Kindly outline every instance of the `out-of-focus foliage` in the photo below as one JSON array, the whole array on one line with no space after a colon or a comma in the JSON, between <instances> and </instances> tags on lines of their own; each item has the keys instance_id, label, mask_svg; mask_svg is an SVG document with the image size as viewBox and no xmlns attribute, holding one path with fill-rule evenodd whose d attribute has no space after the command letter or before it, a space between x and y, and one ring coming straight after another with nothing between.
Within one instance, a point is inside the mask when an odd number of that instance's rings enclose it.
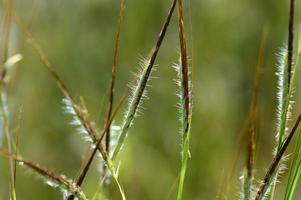
<instances>
[{"instance_id":1,"label":"out-of-focus foliage","mask_svg":"<svg viewBox=\"0 0 301 200\"><path fill-rule=\"evenodd\" d=\"M231 199L237 198L240 187L239 175L245 161L248 110L253 90L253 81L262 31L265 25L269 27L266 55L259 95L259 107L258 146L255 162L255 178L261 178L272 159L272 151L275 144L277 104L276 90L277 84L275 55L285 42L287 37L288 1L256 0L185 0L184 9L189 55L193 69L194 107L191 132L191 157L188 166L184 189L184 199L224 199L224 195ZM17 15L26 23L73 94L78 98L82 96L93 119L102 127L106 116L116 25L119 12L119 1L99 0L82 1L78 0L65 1L61 0L15 0L14 5ZM122 158L120 178L128 199L174 199L176 195L175 187L180 167L180 140L176 93L177 87L173 80L177 76L172 67L178 61L179 53L177 19L174 15L156 63L160 65L152 75L160 78L152 80L152 85L149 89L149 100L144 102L143 117L137 118L120 156ZM40 62L37 55L27 43L23 34L13 24L9 54L22 53L23 61L18 64L11 89L9 104L13 114L12 118L17 120L20 107L22 107L19 150L24 157L72 178L77 176L82 162L89 154L91 150L68 123L70 119L61 110L63 97L53 81ZM117 66L116 101L121 97L138 66L140 56L146 57L156 38L171 1L153 0L126 0L125 16L122 25L119 62ZM16 191L18 198L24 200L41 199L46 200L61 199L61 194L29 176L23 168L18 168ZM98 167L99 163L96 159L82 187L88 196L92 197L98 187L99 178ZM8 199L9 192L9 172L7 159L0 157L0 199ZM111 185L110 192L112 199L120 199L118 189ZM296 6L296 24L301 22L301 6ZM114 122L118 126L122 121L124 112L120 112ZM300 93L296 90L296 112L301 107L298 102ZM277 192L279 200L282 196L285 187L278 187ZM284 174L282 181L287 181Z\"/></svg>"}]
</instances>

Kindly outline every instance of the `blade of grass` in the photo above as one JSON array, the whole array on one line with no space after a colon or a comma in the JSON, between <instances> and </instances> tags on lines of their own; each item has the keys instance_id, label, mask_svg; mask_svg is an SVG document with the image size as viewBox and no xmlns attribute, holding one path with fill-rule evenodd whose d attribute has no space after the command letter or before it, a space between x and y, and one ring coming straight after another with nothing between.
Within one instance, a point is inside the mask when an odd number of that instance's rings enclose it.
<instances>
[{"instance_id":1,"label":"blade of grass","mask_svg":"<svg viewBox=\"0 0 301 200\"><path fill-rule=\"evenodd\" d=\"M300 158L301 154L300 150L301 144L301 132L299 131L298 141L294 152L295 157L295 161L292 163L292 167L290 169L289 178L288 183L286 189L284 200L292 200L294 195L298 180L299 180L301 173L301 160Z\"/></svg>"},{"instance_id":2,"label":"blade of grass","mask_svg":"<svg viewBox=\"0 0 301 200\"><path fill-rule=\"evenodd\" d=\"M181 134L182 138L181 151L181 163L180 178L178 188L177 200L181 200L183 196L183 191L186 172L188 160L188 157L190 157L189 148L190 133L190 129L192 109L192 101L190 73L190 69L188 64L187 51L184 24L182 0L177 0L178 16L179 37L180 45L180 63L178 77L179 75L180 89L180 111L182 127Z\"/></svg>"},{"instance_id":3,"label":"blade of grass","mask_svg":"<svg viewBox=\"0 0 301 200\"><path fill-rule=\"evenodd\" d=\"M294 84L296 73L296 66L295 69L292 68L294 64L293 61L293 54L294 48L293 50L294 36L294 20L295 0L290 0L289 22L288 29L288 34L287 49L284 50L280 56L279 69L278 75L279 77L279 103L278 107L279 117L278 137L277 139L276 154L278 153L283 143L283 141L286 135L287 124L289 113L290 115L290 110L292 106L290 100L293 94ZM279 172L277 172L274 180L271 184L271 192L269 195L269 199L273 199L274 195Z\"/></svg>"},{"instance_id":4,"label":"blade of grass","mask_svg":"<svg viewBox=\"0 0 301 200\"><path fill-rule=\"evenodd\" d=\"M111 118L114 100L115 87L116 73L116 69L118 57L118 53L120 40L121 24L123 19L123 15L125 7L125 0L121 0L120 3L120 9L116 35L115 42L114 52L112 68L112 73L110 91L109 104L108 108L107 121ZM109 152L110 138L110 126L106 134L106 151Z\"/></svg>"},{"instance_id":5,"label":"blade of grass","mask_svg":"<svg viewBox=\"0 0 301 200\"><path fill-rule=\"evenodd\" d=\"M0 38L0 96L1 94L0 101L0 109L3 127L6 139L7 146L9 153L13 153L12 135L10 128L9 115L7 98L7 85L6 81L7 69L8 53L8 45L10 37L10 33L12 17L12 4L11 0L3 0L4 8L4 15L3 22L2 26L0 30L1 35ZM15 200L16 198L15 190L14 167L14 163L13 159L9 158L10 180L10 199Z\"/></svg>"},{"instance_id":6,"label":"blade of grass","mask_svg":"<svg viewBox=\"0 0 301 200\"><path fill-rule=\"evenodd\" d=\"M295 123L291 131L283 143L279 151L276 155L265 176L258 189L255 197L254 200L258 200L262 198L264 196L267 189L270 184L270 182L275 174L275 173L280 162L283 157L286 150L292 139L299 124L301 120L301 114L299 114L298 118Z\"/></svg>"},{"instance_id":7,"label":"blade of grass","mask_svg":"<svg viewBox=\"0 0 301 200\"><path fill-rule=\"evenodd\" d=\"M294 21L294 16L295 2L296 1L292 0L290 2L290 11L289 24L289 28L288 41L287 50L285 50L284 55L283 61L279 61L282 62L284 66L285 65L283 70L287 70L288 71L283 73L283 82L287 80L287 84L285 83L282 84L283 89L282 96L282 102L283 104L281 110L281 119L282 123L280 125L280 129L278 142L277 151L279 150L283 141L283 137L285 137L285 130L287 118L287 113L290 111L288 110L289 104L289 98L291 97L290 93L292 92L292 88L291 86L292 80L291 80L295 73L292 72L293 60L293 46L294 36L293 31L294 25L293 27Z\"/></svg>"},{"instance_id":8,"label":"blade of grass","mask_svg":"<svg viewBox=\"0 0 301 200\"><path fill-rule=\"evenodd\" d=\"M246 167L247 165L246 176L244 173L244 190L243 195L244 195L243 199L248 200L252 199L253 187L253 181L254 177L253 175L256 146L256 131L257 123L256 125L257 119L257 105L259 89L260 82L262 74L261 72L264 61L265 52L267 37L267 31L266 27L263 31L261 40L261 44L259 50L258 62L257 62L255 75L254 88L253 96L251 101L249 117L248 138L247 154Z\"/></svg>"},{"instance_id":9,"label":"blade of grass","mask_svg":"<svg viewBox=\"0 0 301 200\"><path fill-rule=\"evenodd\" d=\"M124 141L127 135L128 135L128 131L131 125L139 107L141 104L143 97L145 94L145 90L149 80L158 53L166 33L172 15L175 7L176 3L177 0L173 0L173 1L166 19L164 23L155 45L151 53L151 55L149 59L147 59L143 66L141 74L138 75L138 79L135 87L133 87L132 94L125 116L122 126L120 134L118 138L117 145L113 152L112 156L112 160L114 160L121 149L124 143Z\"/></svg>"},{"instance_id":10,"label":"blade of grass","mask_svg":"<svg viewBox=\"0 0 301 200\"><path fill-rule=\"evenodd\" d=\"M291 77L294 76L295 73L292 72L293 60L293 39L294 41L293 34L293 26L294 16L291 14L294 13L294 0L291 0L290 14L289 25L289 29L288 46L286 54L284 57L285 57L285 65L287 65L287 69L286 67L287 72L286 75L288 78L287 77L288 84L286 84L287 89L285 90L288 91L282 94L284 94L287 99L289 99L291 95L288 94L292 92L292 91L291 83L293 82ZM282 134L283 135L279 135L278 149L279 149L283 140L285 130L284 130ZM289 101L290 100L287 100L285 106L288 107ZM287 110L283 110L285 114L288 112L288 108L285 109ZM284 127L280 130L285 129L285 126Z\"/></svg>"},{"instance_id":11,"label":"blade of grass","mask_svg":"<svg viewBox=\"0 0 301 200\"><path fill-rule=\"evenodd\" d=\"M301 144L301 133L300 131L298 140L293 156L294 154L294 159L292 162L291 168L290 168L289 172L289 176L288 183L286 189L285 196L285 200L291 200L295 191L296 186L301 172L300 173L301 167L300 169L301 160L300 158L301 154L300 150ZM295 68L297 69L299 63L299 59L301 55L301 26L300 24L299 33L299 34L298 53L295 64ZM300 159L299 161L297 160Z\"/></svg>"}]
</instances>

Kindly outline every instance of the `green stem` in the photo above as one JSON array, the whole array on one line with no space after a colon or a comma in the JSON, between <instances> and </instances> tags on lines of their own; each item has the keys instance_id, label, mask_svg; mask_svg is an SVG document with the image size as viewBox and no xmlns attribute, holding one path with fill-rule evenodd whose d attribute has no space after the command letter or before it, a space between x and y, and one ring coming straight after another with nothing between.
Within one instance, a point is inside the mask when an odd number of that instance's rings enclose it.
<instances>
[{"instance_id":1,"label":"green stem","mask_svg":"<svg viewBox=\"0 0 301 200\"><path fill-rule=\"evenodd\" d=\"M189 155L189 139L190 141L189 129L184 139L183 144L182 157L182 161L180 175L179 185L177 197L177 200L182 200L183 195L183 191L185 178L187 166Z\"/></svg>"}]
</instances>

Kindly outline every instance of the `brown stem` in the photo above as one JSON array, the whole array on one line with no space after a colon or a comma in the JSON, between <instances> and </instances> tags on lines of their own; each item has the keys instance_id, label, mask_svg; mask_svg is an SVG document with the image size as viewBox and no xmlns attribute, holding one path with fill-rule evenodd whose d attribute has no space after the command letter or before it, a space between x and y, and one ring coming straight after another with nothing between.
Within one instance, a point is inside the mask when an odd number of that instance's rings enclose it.
<instances>
[{"instance_id":1,"label":"brown stem","mask_svg":"<svg viewBox=\"0 0 301 200\"><path fill-rule=\"evenodd\" d=\"M187 133L190 125L191 105L191 97L190 90L191 90L190 86L189 73L189 69L187 57L187 50L185 34L184 25L183 9L182 2L181 0L178 0L178 17L179 35L181 54L181 63L182 77L183 97L185 104L185 122L184 133Z\"/></svg>"},{"instance_id":2,"label":"brown stem","mask_svg":"<svg viewBox=\"0 0 301 200\"><path fill-rule=\"evenodd\" d=\"M117 31L115 41L114 52L112 68L112 73L110 90L109 105L107 117L107 122L110 119L112 114L114 101L115 87L116 73L116 69L118 57L118 53L120 40L121 24L122 22L125 5L125 0L121 0L120 5L119 19L118 20ZM105 142L106 146L106 151L109 152L110 142L110 127L109 127L106 133L106 138Z\"/></svg>"}]
</instances>

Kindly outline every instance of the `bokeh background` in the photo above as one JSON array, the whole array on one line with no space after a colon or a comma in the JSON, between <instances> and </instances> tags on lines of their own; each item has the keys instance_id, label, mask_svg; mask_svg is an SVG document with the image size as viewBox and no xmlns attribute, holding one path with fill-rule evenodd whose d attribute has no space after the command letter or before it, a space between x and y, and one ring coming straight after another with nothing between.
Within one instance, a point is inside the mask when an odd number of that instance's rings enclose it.
<instances>
[{"instance_id":1,"label":"bokeh background","mask_svg":"<svg viewBox=\"0 0 301 200\"><path fill-rule=\"evenodd\" d=\"M256 157L256 177L259 181L272 159L272 151L275 144L277 100L276 96L277 78L275 74L276 54L286 43L288 20L288 0L275 1L271 0L185 0L185 21L191 63L193 67L194 103L191 138L191 151L192 157L189 162L185 186L184 199L190 200L223 199L237 199L242 186L239 178L244 167L248 113L253 90L254 75L263 27L267 26L269 31L259 99L258 142ZM107 105L115 34L119 12L119 0L68 0L15 0L14 5L17 14L28 26L37 40L46 52L50 60L76 98L83 97L91 117L99 127L103 126ZM176 74L172 66L179 58L179 46L176 14L174 15L157 60L158 66L149 89L149 100L145 101L143 114L134 122L120 157L121 161L120 178L129 199L174 199L176 192L175 184L180 168L180 145L179 124L177 110L177 88L173 80ZM75 129L68 124L72 119L62 111L62 95L19 29L13 24L10 45L10 55L21 53L24 57L14 72L9 101L14 127L20 110L22 106L19 150L25 158L69 177L76 177L82 164L91 150L88 144L82 141ZM120 53L117 69L116 101L122 96L139 65L139 58L147 56L156 39L171 2L170 0L127 0L121 34ZM52 189L22 168L17 169L17 197L21 200L41 199L46 200L62 199L60 192ZM98 187L99 177L98 169L99 161L95 161L82 187L91 198ZM7 159L0 157L0 199L8 199L9 184L8 164ZM114 185L109 187L110 199L121 199ZM301 2L297 0L296 25L301 22ZM297 86L294 116L300 110L299 91ZM116 125L121 124L125 105L115 120ZM277 199L282 199L283 186L277 189ZM3 15L3 4L1 3L0 15ZM281 182L286 183L285 174ZM300 193L295 198L301 198Z\"/></svg>"}]
</instances>

